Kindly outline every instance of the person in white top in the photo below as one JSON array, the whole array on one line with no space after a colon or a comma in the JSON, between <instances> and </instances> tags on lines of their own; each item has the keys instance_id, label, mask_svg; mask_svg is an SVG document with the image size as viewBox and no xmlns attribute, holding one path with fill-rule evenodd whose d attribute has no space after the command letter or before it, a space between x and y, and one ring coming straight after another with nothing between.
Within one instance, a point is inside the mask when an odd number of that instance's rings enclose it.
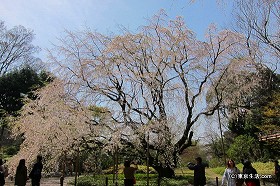
<instances>
[{"instance_id":1,"label":"person in white top","mask_svg":"<svg viewBox=\"0 0 280 186\"><path fill-rule=\"evenodd\" d=\"M236 186L237 184L238 173L239 174L240 174L240 170L235 166L235 162L231 159L227 161L227 167L224 172L222 179L222 186L226 184L227 182L227 186Z\"/></svg>"}]
</instances>

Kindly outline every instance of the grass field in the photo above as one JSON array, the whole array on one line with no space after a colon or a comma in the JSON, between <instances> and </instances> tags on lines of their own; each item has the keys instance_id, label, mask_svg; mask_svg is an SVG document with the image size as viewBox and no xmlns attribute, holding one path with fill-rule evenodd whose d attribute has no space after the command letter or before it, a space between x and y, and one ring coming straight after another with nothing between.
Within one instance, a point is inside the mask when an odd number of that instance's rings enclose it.
<instances>
[{"instance_id":1,"label":"grass field","mask_svg":"<svg viewBox=\"0 0 280 186\"><path fill-rule=\"evenodd\" d=\"M272 162L263 163L261 162L254 162L256 163L252 163L252 166L257 170L258 174L266 175L270 174L274 174L274 163ZM215 168L210 169L217 174L220 175L222 175L225 169L225 167L219 167ZM237 164L237 168L241 171L242 171L243 166L240 162L240 164Z\"/></svg>"},{"instance_id":2,"label":"grass field","mask_svg":"<svg viewBox=\"0 0 280 186\"><path fill-rule=\"evenodd\" d=\"M160 180L160 185L165 186L172 186L193 185L193 171L185 167L183 168L177 168L175 171L175 178L167 179L169 178L164 178ZM104 186L105 184L106 176L108 179L108 185L115 185L113 182L113 174L102 174L104 175L88 176L81 176L78 180L78 186ZM206 168L207 185L215 185L216 181L216 176L220 183L225 167L219 167L215 168ZM266 175L274 175L274 166L273 162L263 163L257 162L252 164L259 174ZM144 172L147 168L144 166L140 166L140 173L135 174L136 180L136 186L147 186L147 176ZM150 174L149 179L150 186L154 186L158 185L158 178L157 174L152 173L154 174ZM123 181L124 177L121 170L119 175L118 173L118 181L119 185L123 185ZM243 165L238 163L237 167L242 170ZM264 180L262 181L271 182L268 180Z\"/></svg>"},{"instance_id":3,"label":"grass field","mask_svg":"<svg viewBox=\"0 0 280 186\"><path fill-rule=\"evenodd\" d=\"M167 186L177 186L188 185L193 184L193 171L190 170L186 168L175 169L175 174L176 174L175 178L162 178L160 181L160 185ZM81 176L78 180L78 186L94 186L93 183L97 186L97 185L104 186L105 184L106 176L108 179L108 185L114 185L113 180L113 175L111 174L103 174L105 175L87 176ZM146 186L147 184L147 174L143 173L138 173L135 175L136 179L137 186ZM211 169L207 169L206 172L206 176L209 183L213 183L215 182L215 178L220 175L214 173ZM149 176L149 180L150 186L154 186L158 185L158 178L157 174L150 174ZM121 172L118 176L118 181L119 185L123 185L123 181L124 177L122 173ZM212 184L207 184L210 185Z\"/></svg>"}]
</instances>

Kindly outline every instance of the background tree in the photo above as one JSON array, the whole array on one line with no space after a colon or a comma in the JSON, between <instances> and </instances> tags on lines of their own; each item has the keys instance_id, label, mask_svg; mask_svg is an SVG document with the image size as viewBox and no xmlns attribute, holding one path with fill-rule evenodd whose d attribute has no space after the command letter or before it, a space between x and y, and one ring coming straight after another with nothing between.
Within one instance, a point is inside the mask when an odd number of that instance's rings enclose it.
<instances>
[{"instance_id":1,"label":"background tree","mask_svg":"<svg viewBox=\"0 0 280 186\"><path fill-rule=\"evenodd\" d=\"M236 134L234 134L230 131L226 131L227 127L226 126L226 122L222 120L223 126L222 124L223 130L222 136L223 138L223 142L221 139L220 131L216 129L212 128L212 126L207 126L206 132L204 134L204 138L205 148L204 150L207 155L207 159L209 160L209 165L212 167L224 166L225 164L225 157L223 153L223 150L222 143L224 143L224 151L226 152L234 141L234 139L236 136ZM238 162L237 158L235 160Z\"/></svg>"},{"instance_id":2,"label":"background tree","mask_svg":"<svg viewBox=\"0 0 280 186\"><path fill-rule=\"evenodd\" d=\"M247 40L252 52L255 44L262 48L262 56L269 58L270 64L270 68L274 70L279 68L279 61L277 60L280 56L279 35L279 29L278 24L279 26L280 17L279 8L280 2L276 0L269 1L265 0L256 0L258 1L250 0L243 0L239 1L236 1L235 5L236 9L237 19L237 25L240 30L247 35Z\"/></svg>"},{"instance_id":3,"label":"background tree","mask_svg":"<svg viewBox=\"0 0 280 186\"><path fill-rule=\"evenodd\" d=\"M258 63L257 73L251 74L259 81L255 81L255 85L259 85L254 89L249 91L240 91L242 96L236 96L233 90L241 90L238 88L233 86L229 92L231 96L231 103L228 102L227 107L224 103L220 105L223 116L226 116L229 120L225 126L230 130L226 132L233 133L234 136L239 135L241 140L242 135L249 135L261 149L262 153L257 153L258 155L257 159L262 160L267 160L270 158L278 158L274 156L279 154L279 140L275 140L271 142L258 142L259 133L265 134L279 131L278 108L279 85L277 85L279 73L279 11L279 1L275 0L270 1L264 0L235 0L234 3L234 12L236 16L233 23L234 25L233 29L245 35L247 46L243 51L247 52L250 57L253 61ZM214 81L212 92L209 97L215 96L215 87L220 90L216 96L226 96L225 92L229 91L226 88L223 94L220 93L224 86L217 86ZM235 77L228 78L229 80L236 81L236 79L245 78L246 81L251 81L250 74L247 78L241 74L239 74ZM224 3L230 3L232 2L218 1ZM220 140L217 138L214 143ZM273 153L268 153L270 151Z\"/></svg>"},{"instance_id":4,"label":"background tree","mask_svg":"<svg viewBox=\"0 0 280 186\"><path fill-rule=\"evenodd\" d=\"M84 118L78 114L79 108L72 107L65 102L66 97L65 97L63 88L59 84L58 80L54 80L54 81L36 92L37 99L28 101L27 105L24 105L19 117L15 118L13 129L13 134L16 136L23 136L23 141L21 145L20 150L17 155L13 156L9 163L11 167L15 167L19 159L23 157L27 160L27 164L31 164L36 158L37 154L42 154L47 163L46 168L47 170L50 166L55 167L57 160L66 152L69 154L73 153L73 147L76 147L75 144L79 144L77 140L78 136L85 133L87 129L84 129Z\"/></svg>"},{"instance_id":5,"label":"background tree","mask_svg":"<svg viewBox=\"0 0 280 186\"><path fill-rule=\"evenodd\" d=\"M219 106L221 99L219 99L211 105L204 107L206 93L212 82L226 72L230 64L238 61L238 65L232 67L244 68L249 61L239 57L245 55L240 52L245 47L242 35L228 30L217 32L214 26L210 28L205 42L197 40L194 33L188 29L180 16L176 20L166 21L166 16L162 12L158 15L154 16L150 23L142 28L139 33L133 33L125 29L122 35L108 36L89 31L76 33L68 32L61 42L50 54L50 60L58 65L59 73L66 83L67 90L71 90L71 94L88 101L104 105L109 108L115 122L119 123L125 133L120 135L122 141L140 150L140 154L145 154L148 146L149 150L149 164L158 171L160 175L169 177L174 174L173 169L178 163L178 155L192 145L192 128L202 116L212 115ZM239 60L232 60L234 58Z\"/></svg>"},{"instance_id":6,"label":"background tree","mask_svg":"<svg viewBox=\"0 0 280 186\"><path fill-rule=\"evenodd\" d=\"M39 48L32 45L32 40L34 39L34 35L32 31L25 28L25 27L21 26L17 26L11 29L7 29L5 26L3 21L0 21L0 76L4 75L6 73L10 70L19 66L23 64L30 64L36 61L37 59L32 55L35 54L39 49Z\"/></svg>"},{"instance_id":7,"label":"background tree","mask_svg":"<svg viewBox=\"0 0 280 186\"><path fill-rule=\"evenodd\" d=\"M52 79L48 79L48 74L45 72L38 72L33 69L29 66L26 66L21 69L12 71L0 77L0 122L1 129L0 144L2 147L3 143L3 137L5 136L7 139L10 134L10 130L6 130L9 126L9 116L18 116L20 110L25 103L24 101L25 97L30 97L28 98L34 99L33 91L43 86Z\"/></svg>"},{"instance_id":8,"label":"background tree","mask_svg":"<svg viewBox=\"0 0 280 186\"><path fill-rule=\"evenodd\" d=\"M14 115L20 109L23 104L21 100L22 96L32 89L31 87L40 82L35 82L37 77L32 70L28 69L30 67L24 67L23 65L32 65L39 60L32 55L39 51L39 48L32 45L32 40L34 39L34 35L32 31L27 29L22 26L17 26L10 29L7 29L3 21L0 21L0 79L1 86L0 93L0 120L1 130L0 143L2 146L2 140L4 133L4 131L8 123L6 117L12 114ZM19 67L23 69L19 71L14 70ZM11 75L6 73L11 72Z\"/></svg>"},{"instance_id":9,"label":"background tree","mask_svg":"<svg viewBox=\"0 0 280 186\"><path fill-rule=\"evenodd\" d=\"M255 161L256 161L259 159L261 152L259 145L258 140L248 135L239 135L238 137L234 138L234 142L231 145L227 151L228 156L231 157L236 157L236 160L239 161L242 159L245 159L249 158Z\"/></svg>"},{"instance_id":10,"label":"background tree","mask_svg":"<svg viewBox=\"0 0 280 186\"><path fill-rule=\"evenodd\" d=\"M234 96L230 100L235 102L228 102L228 105L223 105L224 112L223 112L228 120L228 124L226 126L230 133L237 137L227 148L227 155L231 157L235 157L234 151L238 151L235 148L239 147L242 140L246 140L249 148L241 153L239 153L242 158L251 158L254 160L266 161L269 159L276 158L277 154L279 154L279 147L276 142L280 140L269 142L259 142L259 135L270 134L279 131L279 112L278 114L279 106L278 102L279 96L278 97L279 87L279 76L266 67L261 65L262 68L258 68L259 72L257 73L259 77L258 84L252 91L243 92L242 99L239 98L240 101L233 101L237 98ZM254 152L255 145L259 148L259 151ZM229 92L233 95L235 95L233 89ZM254 77L256 73L250 75L250 77ZM218 139L213 141L218 142Z\"/></svg>"},{"instance_id":11,"label":"background tree","mask_svg":"<svg viewBox=\"0 0 280 186\"><path fill-rule=\"evenodd\" d=\"M252 77L258 77L257 87L253 90L243 92L243 96L238 98L238 102L237 103L234 95L232 100L236 102L232 102L226 107L224 107L227 112L229 130L236 135L240 135L240 139L244 138L244 135L248 135L255 140L255 142L259 147L262 153L255 153L253 159L263 160L267 160L270 158L276 158L274 154L279 154L279 149L277 148L277 140L272 142L258 142L259 133L264 134L279 130L279 122L277 112L278 108L277 104L279 88L279 36L279 7L279 1L272 1L258 0L256 1L250 0L235 1L235 7L236 21L234 29L246 35L247 39L247 52L251 59L258 63L257 71L252 73ZM243 74L233 79L243 77ZM246 81L251 80L247 76ZM233 143L231 148L236 145ZM250 156L249 152L245 155ZM268 112L264 111L268 109ZM273 153L268 153L270 151Z\"/></svg>"},{"instance_id":12,"label":"background tree","mask_svg":"<svg viewBox=\"0 0 280 186\"><path fill-rule=\"evenodd\" d=\"M1 88L0 93L0 109L4 110L7 115L17 115L17 113L24 104L23 98L26 96L26 97L33 98L34 96L31 92L43 86L50 81L52 80L48 78L49 77L47 73L43 71L38 73L33 69L29 66L27 66L23 68L18 70L15 70L7 74L0 77L0 84Z\"/></svg>"},{"instance_id":13,"label":"background tree","mask_svg":"<svg viewBox=\"0 0 280 186\"><path fill-rule=\"evenodd\" d=\"M31 164L36 158L37 154L40 154L44 156L45 166L45 171L58 171L58 165L68 157L74 161L76 161L77 152L84 154L89 151L94 151L99 152L102 154L110 154L113 150L115 145L119 143L118 147L121 148L118 140L117 129L113 122L110 122L110 114L105 108L92 106L86 106L67 94L61 81L55 78L52 82L34 92L36 99L26 99L26 103L18 116L13 118L13 135L16 137L21 137L22 141L19 152L8 161L11 168L15 168L19 160L24 157L26 160L27 164Z\"/></svg>"}]
</instances>

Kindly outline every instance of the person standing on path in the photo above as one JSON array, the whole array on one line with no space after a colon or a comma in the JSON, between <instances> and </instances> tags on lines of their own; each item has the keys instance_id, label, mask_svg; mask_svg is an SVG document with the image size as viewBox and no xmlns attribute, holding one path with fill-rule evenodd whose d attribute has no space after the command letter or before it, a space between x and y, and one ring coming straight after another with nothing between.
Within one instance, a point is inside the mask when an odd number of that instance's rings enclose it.
<instances>
[{"instance_id":1,"label":"person standing on path","mask_svg":"<svg viewBox=\"0 0 280 186\"><path fill-rule=\"evenodd\" d=\"M137 167L131 167L130 165L130 161L126 160L124 163L124 167L123 171L125 179L124 180L124 185L127 186L133 186L135 183L136 182L134 174L135 174L135 172L138 168L137 164L136 163L132 163Z\"/></svg>"},{"instance_id":2,"label":"person standing on path","mask_svg":"<svg viewBox=\"0 0 280 186\"><path fill-rule=\"evenodd\" d=\"M28 178L27 175L27 167L25 165L25 159L21 159L19 162L19 165L17 166L15 178L15 186L25 186Z\"/></svg>"},{"instance_id":3,"label":"person standing on path","mask_svg":"<svg viewBox=\"0 0 280 186\"><path fill-rule=\"evenodd\" d=\"M258 177L254 177L257 175L258 175L258 174L255 168L254 169L250 161L249 160L245 160L243 163L244 167L243 168L243 175L245 178L245 182L246 186L260 186L260 181Z\"/></svg>"},{"instance_id":4,"label":"person standing on path","mask_svg":"<svg viewBox=\"0 0 280 186\"><path fill-rule=\"evenodd\" d=\"M227 186L236 186L237 184L237 175L240 174L240 170L235 166L235 162L231 159L227 161L227 167L224 172L222 179L222 186L226 184L224 183L227 183Z\"/></svg>"},{"instance_id":5,"label":"person standing on path","mask_svg":"<svg viewBox=\"0 0 280 186\"><path fill-rule=\"evenodd\" d=\"M4 186L5 184L5 171L6 173L4 166L3 165L3 161L4 160L0 159L0 186Z\"/></svg>"},{"instance_id":6,"label":"person standing on path","mask_svg":"<svg viewBox=\"0 0 280 186\"><path fill-rule=\"evenodd\" d=\"M37 157L37 161L34 165L31 172L30 172L29 176L31 179L32 186L40 186L41 175L43 167L42 160L42 156L38 155Z\"/></svg>"},{"instance_id":7,"label":"person standing on path","mask_svg":"<svg viewBox=\"0 0 280 186\"><path fill-rule=\"evenodd\" d=\"M275 170L276 184L278 186L280 186L280 166L278 160L275 160L274 162Z\"/></svg>"},{"instance_id":8,"label":"person standing on path","mask_svg":"<svg viewBox=\"0 0 280 186\"><path fill-rule=\"evenodd\" d=\"M187 163L189 164L187 165L190 170L194 170L194 186L202 186L206 185L205 166L206 167L208 167L208 165L204 163L202 163L202 158L200 157L198 157L195 159L197 163L195 164L191 163Z\"/></svg>"}]
</instances>

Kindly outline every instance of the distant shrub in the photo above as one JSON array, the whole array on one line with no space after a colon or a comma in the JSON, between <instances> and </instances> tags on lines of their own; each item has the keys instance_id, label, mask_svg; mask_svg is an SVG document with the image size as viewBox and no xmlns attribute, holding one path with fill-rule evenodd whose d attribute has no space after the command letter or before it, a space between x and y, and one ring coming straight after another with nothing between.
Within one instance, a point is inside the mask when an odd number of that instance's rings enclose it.
<instances>
[{"instance_id":1,"label":"distant shrub","mask_svg":"<svg viewBox=\"0 0 280 186\"><path fill-rule=\"evenodd\" d=\"M273 162L268 162L264 163L260 162L254 162L253 161L252 166L257 170L258 174L274 174L274 166ZM225 167L215 167L217 168L212 168L212 171L216 173L217 174L223 175L222 174L224 173ZM244 166L240 163L236 165L238 169L242 172L243 167Z\"/></svg>"},{"instance_id":2,"label":"distant shrub","mask_svg":"<svg viewBox=\"0 0 280 186\"><path fill-rule=\"evenodd\" d=\"M180 176L181 177L173 178L163 178L161 181L161 185L168 186L177 186L181 185L180 186L184 185L188 185L189 184L188 180L184 177Z\"/></svg>"},{"instance_id":3,"label":"distant shrub","mask_svg":"<svg viewBox=\"0 0 280 186\"><path fill-rule=\"evenodd\" d=\"M147 173L147 166L143 165L138 165L138 168L137 173ZM113 167L109 167L108 169L101 171L105 174L112 174L113 172ZM157 174L157 173L154 168L150 167L149 168L149 173L153 174ZM122 173L123 171L124 166L123 165L119 165L118 167L119 169L119 173Z\"/></svg>"},{"instance_id":4,"label":"distant shrub","mask_svg":"<svg viewBox=\"0 0 280 186\"><path fill-rule=\"evenodd\" d=\"M143 165L138 165L138 168L137 173L141 174L142 173L147 173L147 166ZM157 173L154 168L150 167L149 168L149 173L153 174L157 174Z\"/></svg>"},{"instance_id":5,"label":"distant shrub","mask_svg":"<svg viewBox=\"0 0 280 186\"><path fill-rule=\"evenodd\" d=\"M79 177L77 182L77 186L96 186L93 184L97 182L96 181L92 176L82 176L80 177Z\"/></svg>"},{"instance_id":6,"label":"distant shrub","mask_svg":"<svg viewBox=\"0 0 280 186\"><path fill-rule=\"evenodd\" d=\"M223 165L224 163L225 162L220 162L222 161L217 158L212 158L209 162L209 166L213 168L215 167L219 167Z\"/></svg>"},{"instance_id":7,"label":"distant shrub","mask_svg":"<svg viewBox=\"0 0 280 186\"><path fill-rule=\"evenodd\" d=\"M16 154L19 150L19 147L17 146L9 146L4 149L4 153L8 155L8 156L12 156Z\"/></svg>"},{"instance_id":8,"label":"distant shrub","mask_svg":"<svg viewBox=\"0 0 280 186\"><path fill-rule=\"evenodd\" d=\"M212 171L216 173L216 174L223 175L224 171L225 171L225 167L215 167L217 168L212 168Z\"/></svg>"},{"instance_id":9,"label":"distant shrub","mask_svg":"<svg viewBox=\"0 0 280 186\"><path fill-rule=\"evenodd\" d=\"M274 174L274 163L272 162L268 162L264 163L260 162L255 162L251 164L253 165L252 166L256 169L259 174Z\"/></svg>"}]
</instances>

